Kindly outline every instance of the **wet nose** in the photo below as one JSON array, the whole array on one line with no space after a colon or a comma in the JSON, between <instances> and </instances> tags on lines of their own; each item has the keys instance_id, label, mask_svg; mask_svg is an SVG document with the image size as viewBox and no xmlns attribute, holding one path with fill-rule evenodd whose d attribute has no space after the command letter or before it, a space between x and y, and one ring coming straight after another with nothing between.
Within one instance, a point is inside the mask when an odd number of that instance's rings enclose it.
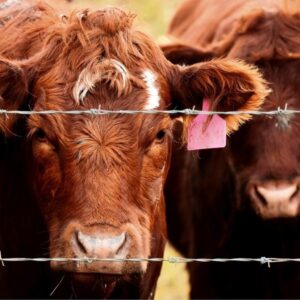
<instances>
[{"instance_id":1,"label":"wet nose","mask_svg":"<svg viewBox=\"0 0 300 300\"><path fill-rule=\"evenodd\" d=\"M91 235L92 234L87 234L81 231L76 231L75 234L73 246L76 254L81 255L89 257L106 258L112 258L116 257L121 250L124 250L126 242L126 234L123 232L117 235L109 235L100 233Z\"/></svg>"},{"instance_id":2,"label":"wet nose","mask_svg":"<svg viewBox=\"0 0 300 300\"><path fill-rule=\"evenodd\" d=\"M265 218L292 217L298 215L300 211L300 197L299 186L300 182L298 177L292 181L283 180L277 181L265 181L254 183L250 185L250 198L255 209Z\"/></svg>"},{"instance_id":3,"label":"wet nose","mask_svg":"<svg viewBox=\"0 0 300 300\"><path fill-rule=\"evenodd\" d=\"M65 228L60 239L62 247L53 251L52 257L71 257L76 259L75 261L71 260L68 262L60 262L55 261L51 262L51 267L56 270L62 270L74 273L92 273L116 275L129 274L145 272L147 267L147 262L141 261L127 261L131 258L142 257L149 257L150 253L150 239L147 231L144 237L140 231L141 230L137 230L135 224L129 223L125 223L119 226L99 223L83 225L78 222L70 222Z\"/></svg>"},{"instance_id":4,"label":"wet nose","mask_svg":"<svg viewBox=\"0 0 300 300\"><path fill-rule=\"evenodd\" d=\"M278 186L274 185L257 185L256 187L256 191L257 195L261 200L267 204L275 204L281 202L289 202L296 195L298 190L298 186L295 184L283 184Z\"/></svg>"}]
</instances>

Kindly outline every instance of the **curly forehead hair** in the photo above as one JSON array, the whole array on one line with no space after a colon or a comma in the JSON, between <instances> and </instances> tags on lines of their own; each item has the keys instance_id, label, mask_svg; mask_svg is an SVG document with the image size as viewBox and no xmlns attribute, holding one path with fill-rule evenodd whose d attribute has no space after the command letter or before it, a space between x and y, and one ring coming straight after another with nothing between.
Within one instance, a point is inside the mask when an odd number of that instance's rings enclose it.
<instances>
[{"instance_id":1,"label":"curly forehead hair","mask_svg":"<svg viewBox=\"0 0 300 300\"><path fill-rule=\"evenodd\" d=\"M145 34L135 29L133 23L136 15L124 11L118 8L108 8L94 11L86 10L77 10L65 15L61 15L45 3L33 1L25 1L6 9L0 11L1 34L7 36L6 41L0 45L0 53L7 57L15 59L21 59L30 57L38 53L46 59L45 66L51 60L61 58L71 61L70 65L71 71L77 70L90 63L92 59L115 59L122 62L127 68L141 66L150 66L161 73L166 71L168 63L157 45ZM15 54L8 51L12 42L15 46ZM10 33L6 35L6 31Z\"/></svg>"},{"instance_id":2,"label":"curly forehead hair","mask_svg":"<svg viewBox=\"0 0 300 300\"><path fill-rule=\"evenodd\" d=\"M65 15L61 15L46 4L41 2L25 2L0 11L0 21L3 25L0 29L0 33L6 37L0 47L0 53L6 57L13 59L31 59L31 64L36 66L34 71L39 73L34 77L39 79L39 86L52 91L51 95L63 99L66 90L78 103L84 99L87 92L92 90L97 83L102 83L118 96L130 93L133 84L139 88L145 88L145 83L142 79L143 72L148 69L165 77L169 77L169 73L172 69L171 64L167 61L159 47L145 34L135 29L133 25L135 15L118 8L109 8L93 11L87 10L77 10ZM11 51L12 43L15 50Z\"/></svg>"}]
</instances>

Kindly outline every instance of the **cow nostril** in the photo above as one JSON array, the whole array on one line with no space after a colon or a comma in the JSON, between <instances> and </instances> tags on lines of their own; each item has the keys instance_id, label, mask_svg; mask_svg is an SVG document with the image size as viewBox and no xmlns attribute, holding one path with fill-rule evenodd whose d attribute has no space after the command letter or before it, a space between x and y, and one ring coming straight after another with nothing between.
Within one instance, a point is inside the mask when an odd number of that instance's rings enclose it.
<instances>
[{"instance_id":1,"label":"cow nostril","mask_svg":"<svg viewBox=\"0 0 300 300\"><path fill-rule=\"evenodd\" d=\"M116 254L118 254L118 252L122 249L123 249L124 246L127 242L127 234L123 233L121 237L121 241L118 248L117 247Z\"/></svg>"},{"instance_id":2,"label":"cow nostril","mask_svg":"<svg viewBox=\"0 0 300 300\"><path fill-rule=\"evenodd\" d=\"M254 189L254 194L257 199L261 201L262 204L267 205L267 201L266 200L260 192L258 186L255 186Z\"/></svg>"},{"instance_id":3,"label":"cow nostril","mask_svg":"<svg viewBox=\"0 0 300 300\"><path fill-rule=\"evenodd\" d=\"M293 193L290 199L291 201L299 192L299 187L298 184L294 193Z\"/></svg>"},{"instance_id":4,"label":"cow nostril","mask_svg":"<svg viewBox=\"0 0 300 300\"><path fill-rule=\"evenodd\" d=\"M82 240L81 238L80 240L80 234L82 234L78 231L76 231L75 234L75 240L78 247L80 251L84 253L85 254L89 253L88 252Z\"/></svg>"},{"instance_id":5,"label":"cow nostril","mask_svg":"<svg viewBox=\"0 0 300 300\"><path fill-rule=\"evenodd\" d=\"M259 185L255 186L255 192L254 196L264 204L266 205L270 204L287 203L291 201L295 198L299 191L298 185L294 184L287 184L283 185Z\"/></svg>"}]
</instances>

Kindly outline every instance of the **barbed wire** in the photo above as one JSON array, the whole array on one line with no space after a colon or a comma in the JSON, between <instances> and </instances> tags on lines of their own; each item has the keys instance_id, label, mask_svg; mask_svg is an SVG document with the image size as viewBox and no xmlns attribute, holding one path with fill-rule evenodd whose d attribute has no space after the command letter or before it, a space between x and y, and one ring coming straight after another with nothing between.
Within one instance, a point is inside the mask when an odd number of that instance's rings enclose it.
<instances>
[{"instance_id":1,"label":"barbed wire","mask_svg":"<svg viewBox=\"0 0 300 300\"><path fill-rule=\"evenodd\" d=\"M177 109L171 110L107 110L99 108L90 109L84 110L50 110L30 111L10 110L0 109L0 114L9 116L10 115L56 115L58 114L75 115L85 114L90 115L101 115L124 114L132 115L139 114L165 114L174 115L178 114L191 115L264 115L268 116L279 115L285 115L300 114L300 110L290 109L277 107L279 108L277 110L265 111L255 111L251 110L245 111L206 111L198 110L193 108L189 109L175 110Z\"/></svg>"},{"instance_id":2,"label":"barbed wire","mask_svg":"<svg viewBox=\"0 0 300 300\"><path fill-rule=\"evenodd\" d=\"M269 268L274 263L283 263L292 262L300 263L300 258L277 258L271 257L249 258L185 258L179 257L157 258L75 258L68 258L64 257L56 258L24 258L20 257L10 258L3 258L0 250L0 263L4 268L6 262L58 262L65 263L72 262L88 264L95 262L110 262L114 263L121 262L129 262L133 263L144 262L165 262L173 264L184 263L218 263L241 262L257 262L261 264L267 264ZM8 116L11 115L55 115L59 114L74 115L86 114L89 115L101 115L124 114L132 115L139 114L165 114L174 115L178 114L191 115L264 115L268 116L300 114L300 110L288 109L286 105L284 109L278 107L278 110L264 111L214 111L204 111L193 108L191 109L175 110L107 110L99 108L98 109L78 110L52 110L30 111L8 110L0 109L0 114Z\"/></svg>"},{"instance_id":3,"label":"barbed wire","mask_svg":"<svg viewBox=\"0 0 300 300\"><path fill-rule=\"evenodd\" d=\"M4 268L6 262L55 262L66 263L73 262L86 264L90 264L96 262L113 262L111 263L126 262L132 263L149 262L156 263L161 262L165 262L173 264L190 263L219 263L240 262L244 263L249 262L257 262L261 264L266 264L270 267L271 264L278 263L285 263L289 262L300 263L300 258L277 258L271 257L249 258L187 258L177 257L155 258L91 258L87 257L79 258L69 258L65 257L53 258L21 258L23 257L15 258L3 258L0 252L0 262Z\"/></svg>"}]
</instances>

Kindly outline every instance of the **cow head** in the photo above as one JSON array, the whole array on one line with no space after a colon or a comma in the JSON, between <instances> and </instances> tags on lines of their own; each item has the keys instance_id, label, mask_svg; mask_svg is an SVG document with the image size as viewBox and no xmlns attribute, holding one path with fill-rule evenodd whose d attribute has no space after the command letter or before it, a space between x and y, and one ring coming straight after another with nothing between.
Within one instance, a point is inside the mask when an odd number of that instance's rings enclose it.
<instances>
[{"instance_id":1,"label":"cow head","mask_svg":"<svg viewBox=\"0 0 300 300\"><path fill-rule=\"evenodd\" d=\"M298 135L299 127L299 118L297 114L280 114L272 116L255 116L251 121L246 123L236 132L230 136L229 143L225 154L228 166L234 176L236 188L237 204L240 209L251 208L258 216L264 219L291 218L299 215L300 211L299 172L299 158L297 154L299 143ZM272 60L268 58L260 60L256 63L268 82L272 91L260 109L264 111L275 110L279 108L299 109L300 105L297 98L300 92L297 71L299 64L299 59L288 60L284 59ZM199 49L175 43L163 47L164 53L172 62L190 64L196 61L202 61L213 55ZM244 51L239 52L239 56L248 53L243 47ZM251 42L257 42L252 37Z\"/></svg>"},{"instance_id":2,"label":"cow head","mask_svg":"<svg viewBox=\"0 0 300 300\"><path fill-rule=\"evenodd\" d=\"M39 205L49 231L50 257L99 258L143 258L162 256L165 237L163 186L167 175L171 150L172 128L177 116L165 114L123 114L95 115L79 114L69 115L59 114L28 116L26 120L26 141L28 148L29 176ZM33 111L48 110L86 110L99 107L109 110L144 110L201 107L203 97L211 99L213 108L219 110L229 110L257 109L266 95L265 84L256 69L237 61L219 60L201 63L186 67L174 65L167 61L159 48L146 36L132 29L132 16L117 9L111 9L88 13L77 14L56 22L53 32L47 37L45 45L37 55L24 61L1 61L0 70L2 101L1 109L28 109L29 105ZM113 262L95 261L91 263L53 262L52 268L77 273L101 273L122 275L147 272L147 262ZM3 116L0 120L0 129L9 137L18 119ZM228 131L234 129L249 116L242 115L228 117ZM183 117L184 124L189 124L190 118Z\"/></svg>"},{"instance_id":3,"label":"cow head","mask_svg":"<svg viewBox=\"0 0 300 300\"><path fill-rule=\"evenodd\" d=\"M297 152L300 142L298 136L300 120L298 114L280 114L272 116L258 116L241 128L241 132L238 132L232 136L228 156L232 169L235 171L238 188L238 192L241 196L241 200L246 199L260 216L267 219L296 217L300 214L299 171L300 164ZM271 83L272 91L263 105L262 109L266 111L271 110L277 110L278 107L299 110L300 106L299 102L297 98L300 94L299 83L299 79L297 74L300 64L298 60L284 61L264 62L259 63L260 68L264 73L266 79Z\"/></svg>"}]
</instances>

